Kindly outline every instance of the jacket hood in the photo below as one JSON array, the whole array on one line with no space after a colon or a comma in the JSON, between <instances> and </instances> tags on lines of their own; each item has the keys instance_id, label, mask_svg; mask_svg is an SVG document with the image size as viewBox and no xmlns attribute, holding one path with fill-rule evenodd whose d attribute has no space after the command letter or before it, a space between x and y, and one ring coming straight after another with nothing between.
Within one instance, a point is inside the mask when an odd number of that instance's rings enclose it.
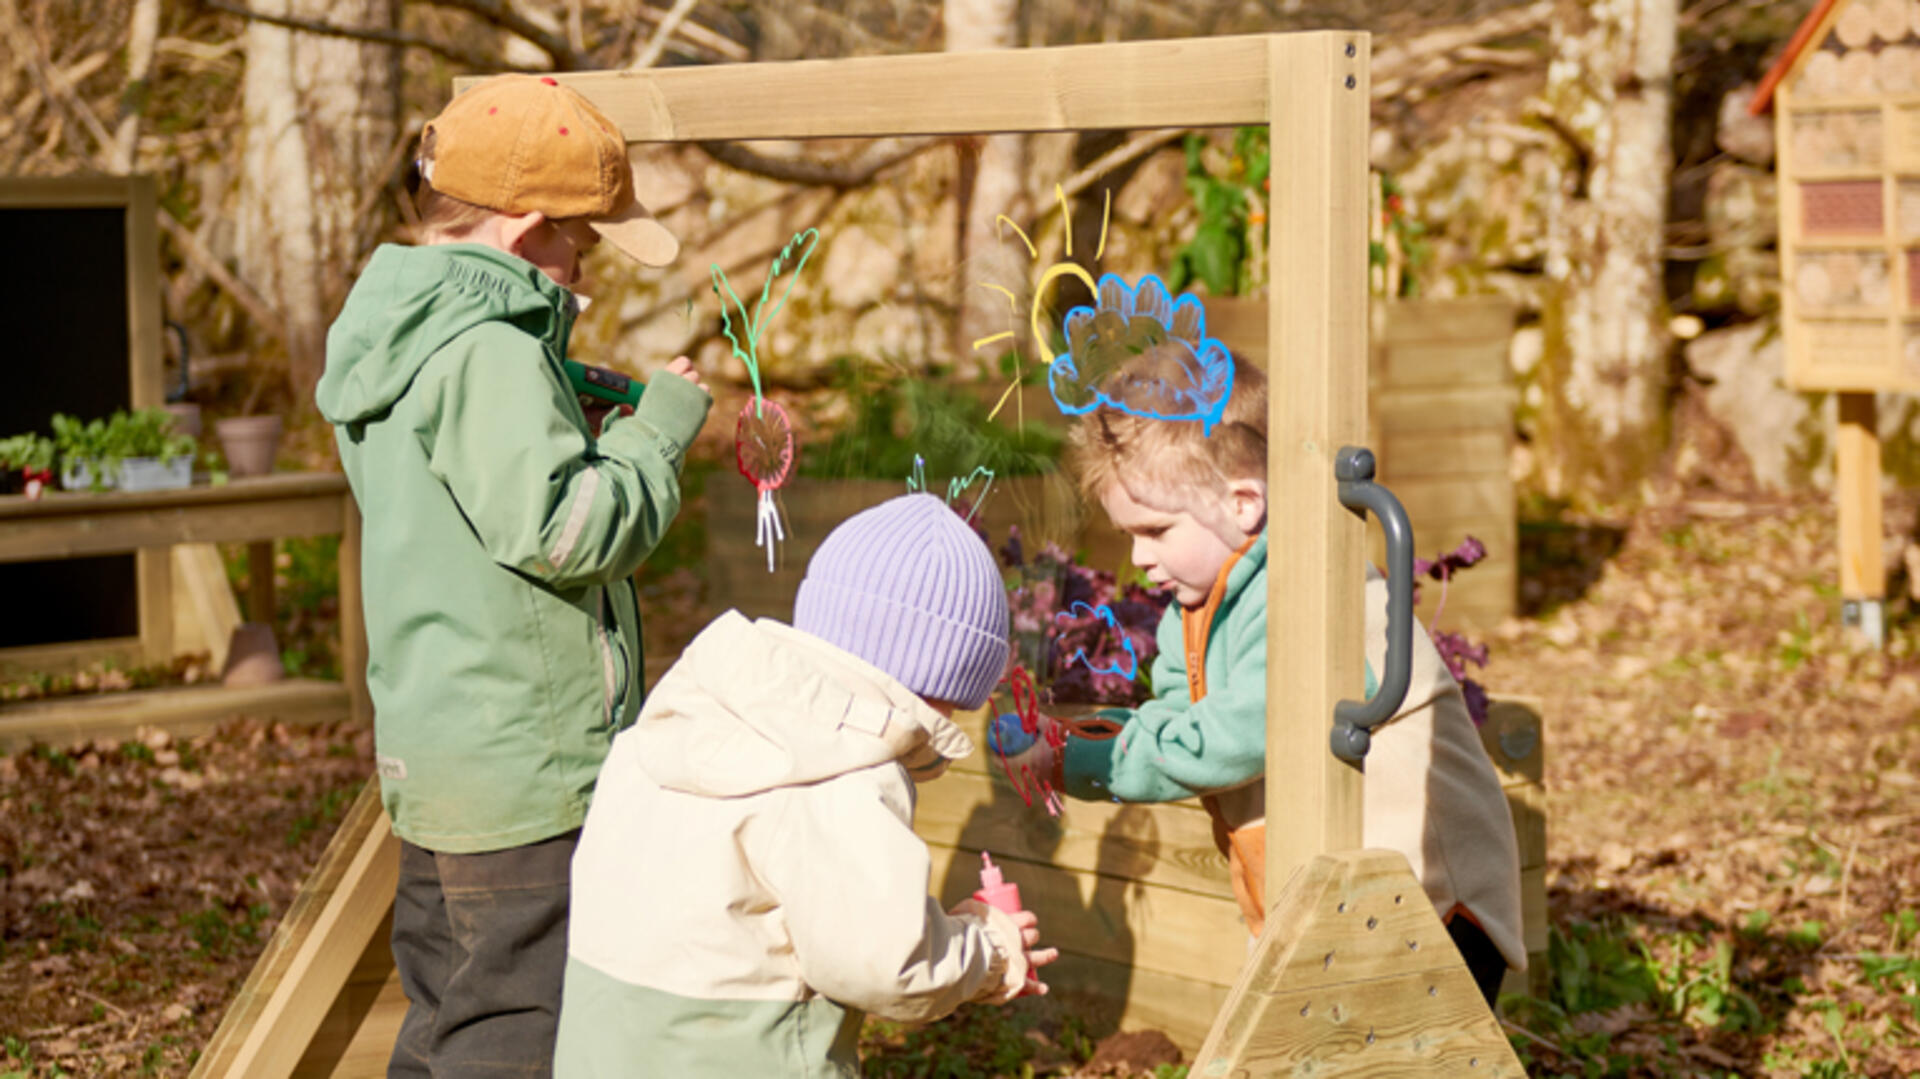
<instances>
[{"instance_id":1,"label":"jacket hood","mask_svg":"<svg viewBox=\"0 0 1920 1079\"><path fill-rule=\"evenodd\" d=\"M730 610L700 633L650 694L632 729L622 736L640 739L640 765L661 787L709 797L736 797L820 781L915 754L924 746L951 760L969 756L973 747L965 733L894 679L859 658L813 636L771 620L752 622Z\"/></svg>"},{"instance_id":2,"label":"jacket hood","mask_svg":"<svg viewBox=\"0 0 1920 1079\"><path fill-rule=\"evenodd\" d=\"M316 401L325 418L336 425L364 421L383 413L404 395L419 370L436 351L463 332L490 321L506 322L547 343L556 356L563 354L576 308L573 296L530 263L488 246L464 243L415 247L384 245L377 249L328 334L326 367L316 389Z\"/></svg>"}]
</instances>

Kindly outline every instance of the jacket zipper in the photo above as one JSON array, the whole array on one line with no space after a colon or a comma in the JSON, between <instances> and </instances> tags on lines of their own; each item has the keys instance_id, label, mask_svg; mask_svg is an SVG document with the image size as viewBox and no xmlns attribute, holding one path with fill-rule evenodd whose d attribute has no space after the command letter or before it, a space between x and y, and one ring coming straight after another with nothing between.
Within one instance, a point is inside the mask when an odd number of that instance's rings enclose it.
<instances>
[{"instance_id":1,"label":"jacket zipper","mask_svg":"<svg viewBox=\"0 0 1920 1079\"><path fill-rule=\"evenodd\" d=\"M618 705L615 663L608 625L614 617L609 590L603 587L600 591L598 608L595 615L596 627L603 667L603 687L606 717L610 727L617 722L617 709Z\"/></svg>"}]
</instances>

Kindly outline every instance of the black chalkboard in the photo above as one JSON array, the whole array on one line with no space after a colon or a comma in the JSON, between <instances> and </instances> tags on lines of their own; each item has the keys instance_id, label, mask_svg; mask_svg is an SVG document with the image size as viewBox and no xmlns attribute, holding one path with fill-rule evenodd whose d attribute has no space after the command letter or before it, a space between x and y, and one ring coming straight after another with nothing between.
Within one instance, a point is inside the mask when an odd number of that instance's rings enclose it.
<instances>
[{"instance_id":1,"label":"black chalkboard","mask_svg":"<svg viewBox=\"0 0 1920 1079\"><path fill-rule=\"evenodd\" d=\"M0 437L29 430L50 434L50 415L62 411L83 419L102 417L132 404L127 207L123 206L30 206L0 205L0 231L23 257L13 259L7 273L12 283L0 290L0 325L6 326L5 392L0 392ZM137 576L134 555L0 565L0 593L9 616L0 619L0 648L133 636L139 633Z\"/></svg>"}]
</instances>

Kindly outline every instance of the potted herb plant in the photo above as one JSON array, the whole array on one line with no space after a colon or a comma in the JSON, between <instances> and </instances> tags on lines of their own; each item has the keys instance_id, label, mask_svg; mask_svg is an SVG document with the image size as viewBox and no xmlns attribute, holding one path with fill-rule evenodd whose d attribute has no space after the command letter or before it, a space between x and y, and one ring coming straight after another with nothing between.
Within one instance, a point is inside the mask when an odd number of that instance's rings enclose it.
<instances>
[{"instance_id":1,"label":"potted herb plant","mask_svg":"<svg viewBox=\"0 0 1920 1079\"><path fill-rule=\"evenodd\" d=\"M51 482L55 448L52 440L36 433L24 433L0 441L0 472L6 473L9 481L18 473L21 492L31 499L40 498L46 484Z\"/></svg>"},{"instance_id":2,"label":"potted herb plant","mask_svg":"<svg viewBox=\"0 0 1920 1079\"><path fill-rule=\"evenodd\" d=\"M108 418L85 422L61 413L52 418L55 445L62 461L61 484L68 489L107 490L117 488L130 491L170 489L190 486L195 442L175 429L173 416L161 409L144 409L130 412L118 411Z\"/></svg>"}]
</instances>

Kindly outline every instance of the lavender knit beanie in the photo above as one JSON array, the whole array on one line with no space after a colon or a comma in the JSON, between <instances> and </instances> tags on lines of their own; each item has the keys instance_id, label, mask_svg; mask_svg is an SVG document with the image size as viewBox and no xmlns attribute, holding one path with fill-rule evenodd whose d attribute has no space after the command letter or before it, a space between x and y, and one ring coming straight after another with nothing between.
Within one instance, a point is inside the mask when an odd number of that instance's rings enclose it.
<instances>
[{"instance_id":1,"label":"lavender knit beanie","mask_svg":"<svg viewBox=\"0 0 1920 1079\"><path fill-rule=\"evenodd\" d=\"M1009 614L1003 582L988 547L957 514L935 496L922 493L897 497L853 516L831 531L813 556L797 593L793 624L875 665L922 697L952 702L969 710L983 704L1004 673L1008 656Z\"/></svg>"}]
</instances>

